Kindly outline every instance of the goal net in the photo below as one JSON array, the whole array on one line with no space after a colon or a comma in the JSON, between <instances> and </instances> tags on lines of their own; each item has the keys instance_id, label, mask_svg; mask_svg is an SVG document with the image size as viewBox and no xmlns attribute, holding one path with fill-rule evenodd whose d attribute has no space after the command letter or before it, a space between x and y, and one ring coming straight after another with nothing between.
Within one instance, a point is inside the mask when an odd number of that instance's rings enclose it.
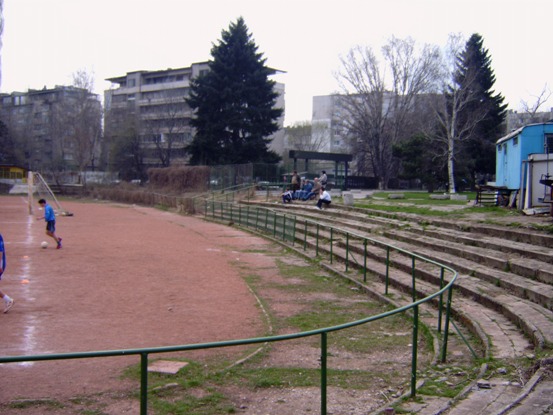
<instances>
[{"instance_id":1,"label":"goal net","mask_svg":"<svg viewBox=\"0 0 553 415\"><path fill-rule=\"evenodd\" d=\"M47 199L54 209L56 215L70 216L74 215L64 209L52 190L40 173L36 172L29 172L28 177L28 193L29 213L32 215L33 207L38 200L43 199Z\"/></svg>"}]
</instances>

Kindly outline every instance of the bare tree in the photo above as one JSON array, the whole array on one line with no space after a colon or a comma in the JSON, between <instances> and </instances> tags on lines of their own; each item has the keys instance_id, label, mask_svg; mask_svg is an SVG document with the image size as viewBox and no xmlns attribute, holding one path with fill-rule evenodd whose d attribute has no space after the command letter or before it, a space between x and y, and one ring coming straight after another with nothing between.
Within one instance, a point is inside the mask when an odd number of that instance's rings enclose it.
<instances>
[{"instance_id":1,"label":"bare tree","mask_svg":"<svg viewBox=\"0 0 553 415\"><path fill-rule=\"evenodd\" d=\"M138 116L134 112L127 109L112 109L106 113L106 123L113 123L113 127L108 129L111 134L109 138L110 145L110 153L109 160L111 169L118 173L120 179L127 181L136 180L147 180L146 166L144 162L145 155L140 132L141 130L141 122Z\"/></svg>"},{"instance_id":2,"label":"bare tree","mask_svg":"<svg viewBox=\"0 0 553 415\"><path fill-rule=\"evenodd\" d=\"M392 37L382 49L383 63L379 60L371 48L359 46L350 50L347 56L341 59L343 69L336 75L343 93L340 104L343 114L342 125L347 129L356 158L357 170L366 174L370 172L379 178L379 187L387 188L389 180L397 169L397 163L392 154L392 146L415 132L417 106L421 95L435 91L440 59L439 49L434 46L426 45L419 49L412 38L402 39Z\"/></svg>"},{"instance_id":3,"label":"bare tree","mask_svg":"<svg viewBox=\"0 0 553 415\"><path fill-rule=\"evenodd\" d=\"M436 95L433 103L437 124L432 131L426 131L440 146L443 150L443 155L447 161L449 193L456 193L455 180L455 161L459 144L470 138L480 122L487 117L487 111L483 106L479 112L471 111L468 117L465 112L479 100L478 75L475 71L468 71L462 85L456 81L457 63L465 43L461 34L450 34L446 47L443 60L440 93Z\"/></svg>"},{"instance_id":4,"label":"bare tree","mask_svg":"<svg viewBox=\"0 0 553 415\"><path fill-rule=\"evenodd\" d=\"M73 74L73 86L77 88L77 97L74 109L70 113L72 120L73 127L72 134L69 138L72 144L74 158L80 172L82 173L89 167L93 170L97 167L100 150L102 110L101 106L95 94L93 94L94 82L93 75L84 70L79 70Z\"/></svg>"},{"instance_id":5,"label":"bare tree","mask_svg":"<svg viewBox=\"0 0 553 415\"><path fill-rule=\"evenodd\" d=\"M151 138L155 148L155 153L159 159L161 166L166 167L170 166L171 162L175 155L181 155L185 144L185 134L191 131L185 116L188 106L183 96L173 96L172 91L165 91L159 105L155 106L147 106L143 108L153 111L151 114L142 114L143 120L143 126L147 135Z\"/></svg>"},{"instance_id":6,"label":"bare tree","mask_svg":"<svg viewBox=\"0 0 553 415\"><path fill-rule=\"evenodd\" d=\"M534 123L535 122L542 122L549 118L551 114L549 113L544 117L539 111L542 106L550 99L553 93L548 87L546 83L538 96L534 96L535 100L532 104L527 101L521 100L521 107L525 114L525 118L526 122Z\"/></svg>"},{"instance_id":7,"label":"bare tree","mask_svg":"<svg viewBox=\"0 0 553 415\"><path fill-rule=\"evenodd\" d=\"M66 87L59 91L59 104L52 108L52 113L50 119L50 130L55 146L53 150L52 164L51 168L54 175L58 172L68 169L77 169L81 183L86 184L86 179L84 172L89 168L93 170L97 167L100 151L100 143L102 131L102 108L97 96L92 92L94 84L92 75L84 70L79 70L73 74L73 87Z\"/></svg>"},{"instance_id":8,"label":"bare tree","mask_svg":"<svg viewBox=\"0 0 553 415\"><path fill-rule=\"evenodd\" d=\"M307 121L303 122L299 122L290 127L285 128L288 141L288 144L291 149L303 151L321 151L325 146L328 135L328 127L323 123L318 122L313 124Z\"/></svg>"}]
</instances>

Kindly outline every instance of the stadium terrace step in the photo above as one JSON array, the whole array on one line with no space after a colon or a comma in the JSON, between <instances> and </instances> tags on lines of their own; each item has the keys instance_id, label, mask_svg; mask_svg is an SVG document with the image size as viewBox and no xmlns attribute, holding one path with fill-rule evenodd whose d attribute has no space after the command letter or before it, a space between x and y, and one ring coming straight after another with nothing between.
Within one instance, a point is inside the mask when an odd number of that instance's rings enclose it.
<instances>
[{"instance_id":1,"label":"stadium terrace step","mask_svg":"<svg viewBox=\"0 0 553 415\"><path fill-rule=\"evenodd\" d=\"M450 241L452 232L448 230L443 234L434 226L431 232L432 237L426 237L427 227L420 227L417 223L411 224L403 220L369 216L357 212L353 213L348 209L343 211L339 208L326 212L321 216L327 219L331 216L333 225L372 237L424 256L430 259L437 260L456 269L461 273L477 277L494 285L508 290L511 294L534 302L550 310L553 310L553 286L550 282L553 278L553 254L545 252L545 248L526 243L517 243L494 237L488 237L489 248L474 247L480 236L472 232L462 231L464 243ZM306 210L302 205L291 209L288 205L286 211L294 210L294 213L303 217ZM506 245L514 245L509 253L492 248ZM308 216L312 219L320 217L320 213L309 210ZM539 236L548 236L536 232L531 240L540 241ZM529 252L531 258L525 257L523 247ZM514 237L519 238L518 232L511 233ZM546 261L534 260L535 256ZM481 286L475 295L480 295ZM474 225L471 229L480 229ZM532 233L527 231L527 235Z\"/></svg>"},{"instance_id":2,"label":"stadium terrace step","mask_svg":"<svg viewBox=\"0 0 553 415\"><path fill-rule=\"evenodd\" d=\"M321 212L314 209L311 203L295 203L285 206L279 204L254 202L257 204L323 224L328 223L336 227L379 240L450 266L459 272L452 307L453 318L481 339L485 356L509 361L534 356L536 350L551 355L553 344L553 243L553 235L537 230L512 228L505 226L456 220L438 219L408 214L377 211L333 204L331 209ZM412 402L401 408L410 413L460 415L500 415L545 414L553 411L553 371L550 364L546 377L540 372L539 380L533 380L524 386L492 374L488 379L490 388L481 388L476 381L460 400L444 402L442 398ZM390 273L391 287L406 296L411 287L410 258L393 257L394 270ZM382 251L369 247L367 252L372 273L381 279L368 284L377 290L382 290L385 267ZM439 277L429 272L422 265L417 267L417 290L419 296L435 291ZM336 238L332 254L345 257L345 241ZM361 247L350 241L349 249L361 254ZM311 230L307 243L314 244L315 230ZM322 228L316 231L325 238L331 237ZM329 253L321 252L322 257Z\"/></svg>"}]
</instances>

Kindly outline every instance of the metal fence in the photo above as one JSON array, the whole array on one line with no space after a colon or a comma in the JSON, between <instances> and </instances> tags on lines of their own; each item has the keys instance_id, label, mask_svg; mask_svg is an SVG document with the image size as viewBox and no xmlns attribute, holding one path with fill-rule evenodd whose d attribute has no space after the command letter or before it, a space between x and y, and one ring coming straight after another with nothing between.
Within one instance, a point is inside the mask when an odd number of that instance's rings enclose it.
<instances>
[{"instance_id":1,"label":"metal fence","mask_svg":"<svg viewBox=\"0 0 553 415\"><path fill-rule=\"evenodd\" d=\"M276 212L266 208L245 206L225 201L216 200L215 196L210 199L194 200L189 203L194 205L203 204L203 211L206 218L228 221L232 221L235 225L263 233L286 244L295 245L305 250L312 249L317 256L324 256L333 264L340 262L347 272L352 265L362 269L363 280L366 280L369 246L379 249L386 260L386 275L388 276L390 265L390 256L392 252L408 257L411 261L412 289L412 302L390 311L340 325L291 334L225 341L151 348L127 349L72 353L17 356L0 356L0 364L24 362L95 358L136 355L140 357L140 415L148 415L148 364L149 356L154 354L226 347L284 341L313 336L320 336L320 354L321 358L320 383L321 396L320 411L322 415L327 415L327 337L329 333L369 323L401 313L411 312L413 321L411 362L411 396L415 397L416 391L419 318L419 307L423 304L438 299L438 310L437 330L443 333L440 351L441 361L446 360L453 286L458 272L447 266L402 249L350 232L334 227ZM424 298L417 298L416 282L417 278L417 265L420 261L434 269L440 279L440 289ZM386 278L386 294L388 290L388 278ZM379 255L373 251L371 255Z\"/></svg>"}]
</instances>

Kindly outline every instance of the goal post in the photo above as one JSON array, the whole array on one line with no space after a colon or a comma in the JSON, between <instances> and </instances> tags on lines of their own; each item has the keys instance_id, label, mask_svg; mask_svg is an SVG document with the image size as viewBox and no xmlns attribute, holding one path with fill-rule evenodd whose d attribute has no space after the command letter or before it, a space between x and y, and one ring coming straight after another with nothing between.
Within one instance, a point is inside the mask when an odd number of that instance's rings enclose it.
<instances>
[{"instance_id":1,"label":"goal post","mask_svg":"<svg viewBox=\"0 0 553 415\"><path fill-rule=\"evenodd\" d=\"M28 171L27 177L28 191L27 190L28 195L27 200L28 198L28 207L29 215L33 215L33 202L34 182L34 175L32 171Z\"/></svg>"},{"instance_id":2,"label":"goal post","mask_svg":"<svg viewBox=\"0 0 553 415\"><path fill-rule=\"evenodd\" d=\"M63 209L59 201L41 174L37 172L29 172L28 177L28 192L29 214L33 214L34 195L36 194L39 200L42 198L49 200L51 200L56 214L66 216L73 216L73 214Z\"/></svg>"}]
</instances>

